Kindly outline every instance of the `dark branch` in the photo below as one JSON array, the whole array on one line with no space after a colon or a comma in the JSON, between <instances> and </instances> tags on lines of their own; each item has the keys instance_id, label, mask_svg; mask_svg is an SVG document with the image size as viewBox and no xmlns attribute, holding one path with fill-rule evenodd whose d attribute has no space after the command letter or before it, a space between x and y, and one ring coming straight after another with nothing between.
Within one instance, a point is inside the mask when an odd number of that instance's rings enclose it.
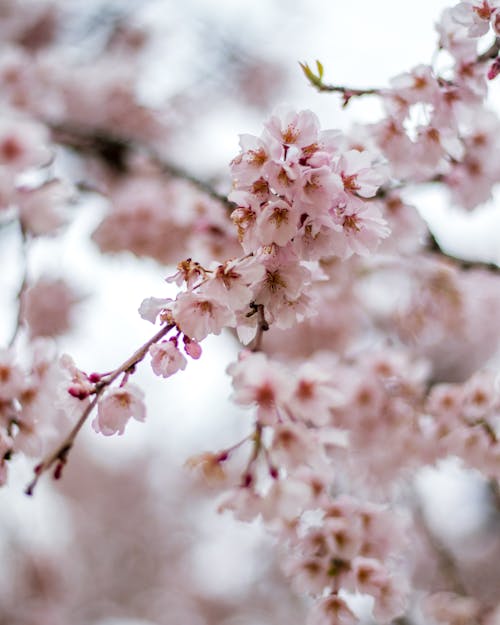
<instances>
[{"instance_id":1,"label":"dark branch","mask_svg":"<svg viewBox=\"0 0 500 625\"><path fill-rule=\"evenodd\" d=\"M495 263L485 262L487 261L471 260L467 260L444 251L431 231L429 229L429 238L427 248L428 251L438 255L450 261L459 268L466 271L476 269L480 269L499 274L500 272L500 266Z\"/></svg>"},{"instance_id":2,"label":"dark branch","mask_svg":"<svg viewBox=\"0 0 500 625\"><path fill-rule=\"evenodd\" d=\"M205 194L232 209L234 205L228 200L226 196L216 191L210 183L196 177L178 165L166 160L152 148L127 137L119 136L99 128L79 126L68 124L49 124L53 134L54 141L81 153L97 157L105 163L114 173L125 174L129 172L129 156L134 153L145 153L158 168L162 172L173 178L181 179L186 181Z\"/></svg>"}]
</instances>

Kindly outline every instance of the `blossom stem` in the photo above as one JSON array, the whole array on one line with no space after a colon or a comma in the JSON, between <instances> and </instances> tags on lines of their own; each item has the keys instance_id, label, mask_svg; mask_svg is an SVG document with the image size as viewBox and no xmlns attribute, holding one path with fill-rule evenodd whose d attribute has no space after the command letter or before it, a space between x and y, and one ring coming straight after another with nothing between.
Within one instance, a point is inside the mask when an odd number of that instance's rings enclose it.
<instances>
[{"instance_id":1,"label":"blossom stem","mask_svg":"<svg viewBox=\"0 0 500 625\"><path fill-rule=\"evenodd\" d=\"M169 324L161 328L156 334L140 347L125 361L105 378L96 383L93 399L85 408L78 420L64 440L35 467L34 472L35 474L32 480L28 485L25 491L26 495L32 495L35 487L41 475L51 469L55 464L54 478L60 478L63 466L66 464L68 455L78 434L97 404L100 397L106 388L110 385L123 373L132 373L136 365L143 360L151 346L156 343L162 338L172 329L173 325Z\"/></svg>"},{"instance_id":2,"label":"blossom stem","mask_svg":"<svg viewBox=\"0 0 500 625\"><path fill-rule=\"evenodd\" d=\"M269 325L265 318L264 307L262 304L259 304L254 306L258 316L257 334L256 334L251 351L254 352L260 351L262 348L262 341L264 332L269 331Z\"/></svg>"}]
</instances>

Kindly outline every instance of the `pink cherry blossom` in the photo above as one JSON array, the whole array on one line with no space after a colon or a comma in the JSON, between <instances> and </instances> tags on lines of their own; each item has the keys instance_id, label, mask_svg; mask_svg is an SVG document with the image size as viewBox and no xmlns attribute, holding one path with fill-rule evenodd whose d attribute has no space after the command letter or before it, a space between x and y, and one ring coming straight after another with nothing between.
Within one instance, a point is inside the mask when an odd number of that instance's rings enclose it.
<instances>
[{"instance_id":1,"label":"pink cherry blossom","mask_svg":"<svg viewBox=\"0 0 500 625\"><path fill-rule=\"evenodd\" d=\"M187 364L187 360L178 349L176 344L173 339L154 344L150 347L149 352L151 356L151 365L153 370L156 375L166 378L180 370L184 370Z\"/></svg>"},{"instance_id":2,"label":"pink cherry blossom","mask_svg":"<svg viewBox=\"0 0 500 625\"><path fill-rule=\"evenodd\" d=\"M270 120L265 126L270 136L277 141L287 146L295 146L303 148L317 142L319 133L319 121L315 114L310 111L302 111L298 113L289 109L284 108L276 110Z\"/></svg>"},{"instance_id":3,"label":"pink cherry blossom","mask_svg":"<svg viewBox=\"0 0 500 625\"><path fill-rule=\"evenodd\" d=\"M209 334L220 334L223 328L229 326L233 326L235 322L234 313L227 307L221 304L216 299L193 292L180 293L173 306L173 314L180 330L190 338L200 341L204 339Z\"/></svg>"},{"instance_id":4,"label":"pink cherry blossom","mask_svg":"<svg viewBox=\"0 0 500 625\"><path fill-rule=\"evenodd\" d=\"M111 436L115 434L122 435L129 420L131 417L139 421L144 421L146 416L146 410L144 402L144 392L136 385L132 383L128 383L120 387L115 387L107 391L102 399L98 401L97 415L92 424L93 430L106 436Z\"/></svg>"}]
</instances>

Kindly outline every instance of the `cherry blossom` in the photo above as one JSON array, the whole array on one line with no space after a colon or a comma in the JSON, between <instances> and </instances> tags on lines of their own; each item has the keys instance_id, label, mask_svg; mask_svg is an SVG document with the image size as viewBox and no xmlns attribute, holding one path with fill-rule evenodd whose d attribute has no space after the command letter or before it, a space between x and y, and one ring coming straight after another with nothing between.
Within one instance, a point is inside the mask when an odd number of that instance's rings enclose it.
<instances>
[{"instance_id":1,"label":"cherry blossom","mask_svg":"<svg viewBox=\"0 0 500 625\"><path fill-rule=\"evenodd\" d=\"M171 376L179 370L185 369L187 362L185 358L178 349L173 339L155 344L150 347L151 363L154 373L165 378Z\"/></svg>"},{"instance_id":2,"label":"cherry blossom","mask_svg":"<svg viewBox=\"0 0 500 625\"><path fill-rule=\"evenodd\" d=\"M127 383L126 385L110 389L98 403L97 415L91 424L95 431L106 436L110 436L116 434L123 435L126 425L131 417L139 421L145 421L146 413L144 402L144 392L136 385L132 383Z\"/></svg>"},{"instance_id":3,"label":"cherry blossom","mask_svg":"<svg viewBox=\"0 0 500 625\"><path fill-rule=\"evenodd\" d=\"M255 567L273 604L292 611L298 603L278 596L275 575L305 599L309 625L348 625L371 619L379 624L431 620L435 623L497 625L499 605L493 586L495 549L490 533L497 515L500 472L500 404L498 378L500 287L496 262L466 259L442 246L453 212L445 213L442 230L421 218L432 205L430 190L452 209L480 217L485 203L493 210L500 177L500 123L490 94L499 70L500 1L464 0L446 9L436 25L437 40L432 62L401 69L384 85L362 88L327 83L328 67L299 64L312 87L341 97L332 101L333 120L357 99L374 98L378 103L370 122L342 131L325 128L313 110L269 105L277 90L254 86L271 63L256 52L245 100L275 91L261 102L261 131L243 134L225 170L208 161L199 136L211 88L193 65L192 88L177 90L175 72L167 72L172 94L151 95L146 88L150 60L156 56L163 28L138 8L102 21L85 53L73 41L74 33L90 29L54 0L29 4L8 0L0 14L0 107L0 233L15 251L16 278L7 277L6 297L12 299L12 330L0 352L0 485L6 484L26 455L35 466L26 492L32 496L40 479L61 478L69 462L83 475L87 452L73 449L87 426L104 436L123 435L130 420L145 421L147 381L139 387L139 367L175 385L178 373L208 354L203 340L225 334L235 418L212 449L196 449L186 464L195 471L197 496L219 498L210 504L267 534L269 559ZM77 314L78 276L66 252L85 229L93 242L91 255L127 255L159 281L155 297L143 292L138 316L154 325L150 337L105 370L82 369L65 350L75 337L66 335L86 313ZM442 532L426 509L426 495L419 485L428 470L444 472L455 466L481 489L484 518L473 539L483 538L479 581L471 583L466 554L475 550L456 532ZM151 502L140 498L155 455L150 447L121 482L131 486L135 510L160 511L165 492L173 503L176 488L168 480ZM196 587L185 606L173 602L173 617L185 622L233 622L232 616ZM243 39L224 44L235 58L209 74L216 84L238 93L248 66ZM27 622L67 623L53 602L39 602L19 617ZM194 588L186 572L193 569L182 544L174 574L185 596ZM83 271L91 289L109 298L91 262ZM70 473L57 492L78 499L78 484ZM45 571L32 575L32 588L51 590ZM155 603L153 592L133 592L137 606ZM211 525L188 505L204 534ZM113 323L98 341L110 340L119 327ZM153 612L139 614L149 621L162 619ZM191 610L196 601L204 606L199 615Z\"/></svg>"}]
</instances>

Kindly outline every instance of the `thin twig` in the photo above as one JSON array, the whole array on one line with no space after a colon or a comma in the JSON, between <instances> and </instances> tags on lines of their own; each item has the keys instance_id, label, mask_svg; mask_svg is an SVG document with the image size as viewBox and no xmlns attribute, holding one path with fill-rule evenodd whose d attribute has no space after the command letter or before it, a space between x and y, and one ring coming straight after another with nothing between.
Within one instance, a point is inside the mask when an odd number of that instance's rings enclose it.
<instances>
[{"instance_id":1,"label":"thin twig","mask_svg":"<svg viewBox=\"0 0 500 625\"><path fill-rule=\"evenodd\" d=\"M106 388L112 384L121 374L133 372L136 365L143 360L151 346L156 343L172 329L173 325L166 325L159 330L155 335L139 348L125 361L115 370L96 383L93 399L85 408L77 422L62 442L37 465L34 470L34 477L27 487L25 491L27 495L32 495L35 487L41 475L50 469L55 464L54 478L60 478L63 467L67 461L68 454L72 447L79 432L97 404L100 397Z\"/></svg>"},{"instance_id":2,"label":"thin twig","mask_svg":"<svg viewBox=\"0 0 500 625\"><path fill-rule=\"evenodd\" d=\"M345 104L351 97L359 97L367 95L379 95L382 93L382 89L376 88L354 88L336 85L322 83L319 85L315 85L319 92L333 92L340 93L343 97Z\"/></svg>"}]
</instances>

